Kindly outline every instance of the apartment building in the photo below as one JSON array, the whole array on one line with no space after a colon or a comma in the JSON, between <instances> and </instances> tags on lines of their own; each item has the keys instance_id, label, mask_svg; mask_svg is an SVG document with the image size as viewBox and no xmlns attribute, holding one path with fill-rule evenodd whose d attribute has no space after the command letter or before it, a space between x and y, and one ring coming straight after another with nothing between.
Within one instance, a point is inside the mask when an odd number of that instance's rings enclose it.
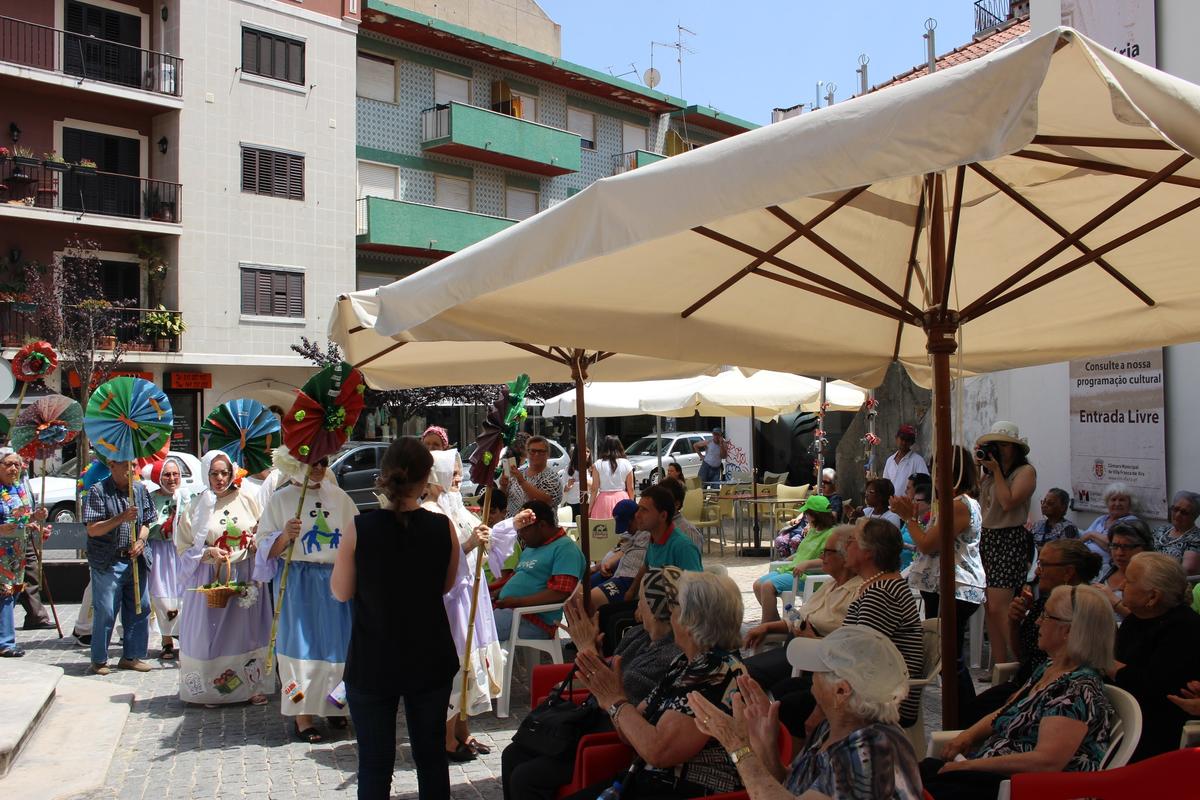
<instances>
[{"instance_id":1,"label":"apartment building","mask_svg":"<svg viewBox=\"0 0 1200 800\"><path fill-rule=\"evenodd\" d=\"M34 332L19 295L22 266L29 261L48 263L76 236L96 243L108 298L134 301L123 369L161 383L177 410L176 448L196 452L202 416L219 402L243 396L286 406L313 368L289 349L303 335L322 341L338 293L387 283L564 200L599 179L753 128L753 124L560 58L560 28L529 0L120 0L0 0L0 145L30 156L0 159L0 333L6 358ZM157 336L145 324L159 304L186 327L179 335ZM153 280L150 264L165 264L165 279ZM66 392L79 376L63 376Z\"/></svg>"}]
</instances>

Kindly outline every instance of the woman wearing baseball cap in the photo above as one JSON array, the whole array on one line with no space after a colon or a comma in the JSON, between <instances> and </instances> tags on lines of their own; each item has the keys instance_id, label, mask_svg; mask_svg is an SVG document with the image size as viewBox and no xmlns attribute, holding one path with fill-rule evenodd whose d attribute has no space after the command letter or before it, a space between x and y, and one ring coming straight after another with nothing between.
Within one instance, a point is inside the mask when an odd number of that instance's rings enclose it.
<instances>
[{"instance_id":1,"label":"woman wearing baseball cap","mask_svg":"<svg viewBox=\"0 0 1200 800\"><path fill-rule=\"evenodd\" d=\"M865 798L899 800L918 800L923 797L918 760L912 746L898 725L900 701L907 696L908 669L898 650L882 633L862 625L845 625L821 639L794 638L788 647L788 658L795 668L813 673L813 694L824 717L790 767L780 762L777 738L779 734L778 707L752 678L741 676L733 700L732 717L697 692L688 696L699 730L717 739L733 761L751 800L780 796L781 787L797 797L811 790L831 798Z\"/></svg>"},{"instance_id":2,"label":"woman wearing baseball cap","mask_svg":"<svg viewBox=\"0 0 1200 800\"><path fill-rule=\"evenodd\" d=\"M800 543L789 561L781 562L754 583L753 590L762 607L761 623L768 623L779 619L776 603L777 596L793 588L795 578L800 577L803 586L803 576L807 571L821 569L821 553L828 538L836 523L828 497L818 494L809 496L798 512L808 523L808 532Z\"/></svg>"}]
</instances>

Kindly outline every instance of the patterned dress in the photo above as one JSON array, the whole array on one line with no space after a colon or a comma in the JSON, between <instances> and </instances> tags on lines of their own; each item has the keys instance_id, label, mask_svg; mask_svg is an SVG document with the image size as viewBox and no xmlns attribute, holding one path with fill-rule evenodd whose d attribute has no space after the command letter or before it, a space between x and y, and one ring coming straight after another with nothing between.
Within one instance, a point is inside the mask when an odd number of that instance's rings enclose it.
<instances>
[{"instance_id":1,"label":"patterned dress","mask_svg":"<svg viewBox=\"0 0 1200 800\"><path fill-rule=\"evenodd\" d=\"M827 720L820 723L806 746L793 763L785 783L786 788L796 796L812 789L837 800L921 800L923 794L917 757L904 732L898 726L875 722L855 731L825 748L830 734L830 726Z\"/></svg>"},{"instance_id":2,"label":"patterned dress","mask_svg":"<svg viewBox=\"0 0 1200 800\"><path fill-rule=\"evenodd\" d=\"M238 489L217 497L208 489L191 503L187 514L177 519L177 547L180 583L184 594L180 616L180 700L191 703L220 704L244 702L254 695L267 692L274 680L264 672L272 618L271 604L261 586L253 582L253 560L248 549L261 512L256 499ZM217 547L228 552L234 580L250 584L245 596L231 598L225 608L211 608L203 592L190 591L216 580L217 565L203 559L207 547ZM221 566L221 581L226 580L226 570Z\"/></svg>"},{"instance_id":3,"label":"patterned dress","mask_svg":"<svg viewBox=\"0 0 1200 800\"><path fill-rule=\"evenodd\" d=\"M1017 699L1009 703L993 721L993 734L972 754L971 758L985 758L1033 751L1037 746L1040 724L1045 717L1058 716L1085 722L1087 730L1083 740L1063 771L1094 771L1099 769L1110 742L1112 717L1115 713L1105 694L1102 674L1090 667L1082 667L1061 676L1039 691L1033 691L1035 686L1052 662L1046 661L1035 669L1033 674L1017 693Z\"/></svg>"},{"instance_id":4,"label":"patterned dress","mask_svg":"<svg viewBox=\"0 0 1200 800\"><path fill-rule=\"evenodd\" d=\"M293 483L275 491L258 524L255 579L265 583L275 578L276 604L281 603L276 648L283 715L348 716L346 707L328 699L342 681L352 624L350 603L333 598L329 582L342 536L358 512L353 500L329 477L316 489L310 487L304 494L304 505L300 512L302 531L294 544L285 597L278 598L286 548L275 559L268 556L288 520L296 517L301 488Z\"/></svg>"},{"instance_id":5,"label":"patterned dress","mask_svg":"<svg viewBox=\"0 0 1200 800\"><path fill-rule=\"evenodd\" d=\"M1166 525L1155 530L1153 537L1154 546L1156 551L1170 556L1181 562L1186 552L1193 551L1200 551L1200 528L1195 526L1181 536L1173 536L1174 529L1172 525Z\"/></svg>"}]
</instances>

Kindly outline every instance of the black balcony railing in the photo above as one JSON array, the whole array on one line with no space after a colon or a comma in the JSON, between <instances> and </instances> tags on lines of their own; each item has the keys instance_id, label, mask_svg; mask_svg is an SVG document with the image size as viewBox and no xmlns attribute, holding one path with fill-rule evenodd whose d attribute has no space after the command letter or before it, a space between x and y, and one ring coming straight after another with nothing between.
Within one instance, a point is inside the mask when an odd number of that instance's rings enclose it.
<instances>
[{"instance_id":1,"label":"black balcony railing","mask_svg":"<svg viewBox=\"0 0 1200 800\"><path fill-rule=\"evenodd\" d=\"M1013 0L975 0L974 4L975 18L975 33L979 33L996 27L1008 20L1012 15Z\"/></svg>"},{"instance_id":2,"label":"black balcony railing","mask_svg":"<svg viewBox=\"0 0 1200 800\"><path fill-rule=\"evenodd\" d=\"M101 338L97 345L98 349L110 349L119 342L126 351L180 352L181 348L181 334L171 334L164 331L179 328L182 321L182 312L173 310L156 310L132 307L113 308L105 318L112 324L106 335L113 337L111 342ZM0 301L0 345L7 347L18 347L42 335L35 321L36 306L26 301ZM169 324L164 330L164 323Z\"/></svg>"},{"instance_id":3,"label":"black balcony railing","mask_svg":"<svg viewBox=\"0 0 1200 800\"><path fill-rule=\"evenodd\" d=\"M6 204L177 223L181 221L182 186L175 183L64 165L58 166L48 162L24 163L17 159L0 159L0 204Z\"/></svg>"},{"instance_id":4,"label":"black balcony railing","mask_svg":"<svg viewBox=\"0 0 1200 800\"><path fill-rule=\"evenodd\" d=\"M44 26L0 15L0 61L77 77L82 81L89 80L144 90L173 97L182 97L182 59L176 56Z\"/></svg>"}]
</instances>

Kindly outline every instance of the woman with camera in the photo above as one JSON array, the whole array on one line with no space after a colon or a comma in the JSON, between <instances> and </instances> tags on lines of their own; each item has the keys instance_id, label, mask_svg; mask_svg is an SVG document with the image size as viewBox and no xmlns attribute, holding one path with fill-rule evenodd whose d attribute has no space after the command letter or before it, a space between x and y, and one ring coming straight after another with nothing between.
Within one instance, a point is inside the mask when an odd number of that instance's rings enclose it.
<instances>
[{"instance_id":1,"label":"woman with camera","mask_svg":"<svg viewBox=\"0 0 1200 800\"><path fill-rule=\"evenodd\" d=\"M980 551L987 584L986 601L986 620L993 662L1010 661L1008 611L1016 592L1025 584L1032 557L1033 544L1031 532L1024 526L1028 520L1031 499L1036 489L1036 469L1026 461L1030 446L1020 435L1016 423L998 420L976 443L975 462L980 471L980 504L982 511L982 531Z\"/></svg>"}]
</instances>

